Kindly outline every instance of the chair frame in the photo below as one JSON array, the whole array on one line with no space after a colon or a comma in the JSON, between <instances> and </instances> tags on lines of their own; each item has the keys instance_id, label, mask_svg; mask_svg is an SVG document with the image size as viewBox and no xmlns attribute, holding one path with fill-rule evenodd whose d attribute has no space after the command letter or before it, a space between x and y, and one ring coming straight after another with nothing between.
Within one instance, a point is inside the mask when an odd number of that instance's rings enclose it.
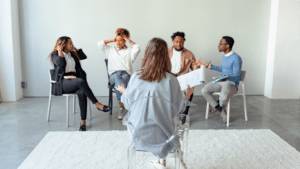
<instances>
[{"instance_id":1,"label":"chair frame","mask_svg":"<svg viewBox=\"0 0 300 169\"><path fill-rule=\"evenodd\" d=\"M110 76L108 70L108 59L105 59L106 66L108 78L108 82L109 94L109 102L108 106L110 107L110 115L112 115L113 105L113 93L115 93L114 86L115 85L111 85L110 82Z\"/></svg>"},{"instance_id":2,"label":"chair frame","mask_svg":"<svg viewBox=\"0 0 300 169\"><path fill-rule=\"evenodd\" d=\"M62 94L64 95L58 96L52 95L52 83L56 83L56 81L53 81L51 78L51 74L49 70L50 84L50 88L49 99L48 106L47 117L47 121L48 123L50 119L51 105L52 101L52 97L60 97L65 96L66 98L66 127L69 127L69 97L72 96L73 98L73 114L75 114L76 104L76 96L78 96L74 93ZM90 103L89 99L87 100L88 112L90 112L86 114L89 114L89 119L92 119L92 116Z\"/></svg>"},{"instance_id":3,"label":"chair frame","mask_svg":"<svg viewBox=\"0 0 300 169\"><path fill-rule=\"evenodd\" d=\"M239 95L243 96L244 110L245 117L245 121L248 121L247 110L246 100L245 89L245 83L246 71L241 71L241 76L240 83L242 86L242 93L237 93L232 96L241 96ZM229 98L227 106L227 127L229 126L230 120L230 98ZM205 119L208 119L209 110L209 106L210 106L208 102L207 101L206 110L206 114ZM216 95L220 95L220 92L214 92L216 93L212 93ZM217 77L213 77L213 79L219 78Z\"/></svg>"},{"instance_id":4,"label":"chair frame","mask_svg":"<svg viewBox=\"0 0 300 169\"><path fill-rule=\"evenodd\" d=\"M167 141L167 143L174 139L177 136L179 136L181 141L183 141L183 145L182 146L185 153L183 156L183 161L184 159L185 164L187 164L187 157L188 143L187 145L188 140L189 122L189 116L187 117L188 123L187 125L183 125L177 124L175 130L173 134ZM128 164L128 169L135 169L136 157L135 153L136 151L143 152L148 152L143 150L138 150L130 145L129 146L127 150ZM176 169L180 169L181 167L180 162L181 164L181 157L182 152L180 148L173 147L172 152L171 150L170 154L173 154L175 158L175 163ZM168 100L153 96L147 96L140 99L147 98L156 98L170 102ZM131 109L131 106L136 100L133 102L132 102L128 110L129 113ZM123 122L122 121L123 125L127 125L127 122ZM171 103L170 103L173 107L174 108L176 107ZM182 115L184 114L180 114L179 116Z\"/></svg>"}]
</instances>

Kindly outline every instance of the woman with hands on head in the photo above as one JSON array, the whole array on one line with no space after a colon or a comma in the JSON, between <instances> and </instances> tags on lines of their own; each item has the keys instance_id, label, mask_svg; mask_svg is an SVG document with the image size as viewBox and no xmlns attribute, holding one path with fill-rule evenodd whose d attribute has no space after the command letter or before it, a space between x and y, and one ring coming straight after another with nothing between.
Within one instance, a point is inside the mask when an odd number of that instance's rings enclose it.
<instances>
[{"instance_id":1,"label":"woman with hands on head","mask_svg":"<svg viewBox=\"0 0 300 169\"><path fill-rule=\"evenodd\" d=\"M100 41L97 43L100 48L106 55L108 59L108 72L110 76L109 80L111 85L114 85L115 87L119 85L123 85L126 87L128 83L133 72L132 63L133 65L133 63L137 57L140 51L140 49L139 45L130 40L130 34L128 30L123 28L119 28L115 31L116 35L113 39L109 40L104 40ZM121 101L121 93L117 90L115 90L120 107L118 118L120 120L122 120L127 111L124 107L123 103ZM106 45L109 43L113 43L111 42L116 42L117 47ZM133 47L129 49L126 45L126 41L127 42Z\"/></svg>"},{"instance_id":2,"label":"woman with hands on head","mask_svg":"<svg viewBox=\"0 0 300 169\"><path fill-rule=\"evenodd\" d=\"M102 104L97 100L90 88L87 82L86 78L86 74L84 70L83 70L79 61L87 58L81 49L78 50L74 45L70 37L63 36L58 39L55 46L53 51L49 55L51 63L54 67L53 73L51 73L51 79L57 82L52 84L52 95L61 95L67 93L76 93L78 97L81 115L81 121L79 131L86 131L87 96L97 108L99 110L104 112L108 112L110 110L109 107Z\"/></svg>"}]
</instances>

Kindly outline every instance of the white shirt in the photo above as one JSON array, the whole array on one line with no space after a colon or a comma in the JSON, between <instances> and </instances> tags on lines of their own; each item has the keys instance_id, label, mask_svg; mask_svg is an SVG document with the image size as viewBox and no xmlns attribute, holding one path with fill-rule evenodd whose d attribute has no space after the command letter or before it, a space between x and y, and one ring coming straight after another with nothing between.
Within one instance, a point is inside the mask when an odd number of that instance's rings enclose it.
<instances>
[{"instance_id":1,"label":"white shirt","mask_svg":"<svg viewBox=\"0 0 300 169\"><path fill-rule=\"evenodd\" d=\"M180 72L181 66L181 55L182 51L176 51L173 47L173 52L171 60L171 63L172 67L171 72L174 74L178 74L179 70Z\"/></svg>"},{"instance_id":2,"label":"white shirt","mask_svg":"<svg viewBox=\"0 0 300 169\"><path fill-rule=\"evenodd\" d=\"M66 54L65 52L62 52L65 58L66 62L65 73L72 72L76 72L75 65L75 61L73 57L72 57L70 52Z\"/></svg>"},{"instance_id":3,"label":"white shirt","mask_svg":"<svg viewBox=\"0 0 300 169\"><path fill-rule=\"evenodd\" d=\"M118 50L118 48L113 46L109 46L104 43L104 41L99 41L97 44L100 48L106 55L108 59L108 72L110 75L115 72L118 71L125 71L129 74L132 75L133 71L132 64L137 57L140 51L139 45L137 44L135 44L132 48L128 48L120 50Z\"/></svg>"},{"instance_id":4,"label":"white shirt","mask_svg":"<svg viewBox=\"0 0 300 169\"><path fill-rule=\"evenodd\" d=\"M233 55L233 51L228 52L230 53L225 54L225 57L227 57L231 55L232 53Z\"/></svg>"}]
</instances>

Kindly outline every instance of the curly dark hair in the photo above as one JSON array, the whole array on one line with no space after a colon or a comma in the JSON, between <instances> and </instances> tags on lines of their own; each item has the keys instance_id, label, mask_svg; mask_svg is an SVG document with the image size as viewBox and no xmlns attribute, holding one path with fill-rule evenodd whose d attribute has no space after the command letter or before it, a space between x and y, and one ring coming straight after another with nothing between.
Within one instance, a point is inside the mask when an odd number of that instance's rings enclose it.
<instances>
[{"instance_id":1,"label":"curly dark hair","mask_svg":"<svg viewBox=\"0 0 300 169\"><path fill-rule=\"evenodd\" d=\"M178 32L180 31L173 33L172 37L171 35L172 42L174 40L176 36L179 36L183 38L185 42L186 38L185 40L185 33L183 32Z\"/></svg>"},{"instance_id":2,"label":"curly dark hair","mask_svg":"<svg viewBox=\"0 0 300 169\"><path fill-rule=\"evenodd\" d=\"M118 37L118 35L123 35L123 34L128 38L130 38L130 33L127 29L123 28L118 28L115 33L116 33Z\"/></svg>"}]
</instances>

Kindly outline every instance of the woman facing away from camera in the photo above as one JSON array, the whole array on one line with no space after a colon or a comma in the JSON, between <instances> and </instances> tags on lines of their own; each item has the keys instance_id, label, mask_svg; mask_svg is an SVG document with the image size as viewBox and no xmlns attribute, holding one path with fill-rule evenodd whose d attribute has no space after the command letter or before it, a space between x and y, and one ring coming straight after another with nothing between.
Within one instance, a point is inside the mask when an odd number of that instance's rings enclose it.
<instances>
[{"instance_id":1,"label":"woman facing away from camera","mask_svg":"<svg viewBox=\"0 0 300 169\"><path fill-rule=\"evenodd\" d=\"M127 109L135 102L146 97L150 97L148 101L142 102L134 109L130 108L130 114L128 114L128 125L127 125L132 144L135 148L145 150L153 153L158 157L164 158L158 161L151 161L151 164L157 167L165 168L166 162L165 158L172 148L170 145L162 147L161 150L158 146L154 151L153 148L141 145L142 141L138 141L134 139L142 139L150 143L157 142L161 143L165 141L170 137L165 133L173 133L175 129L174 118L178 116L185 109L184 98L177 78L171 74L171 63L168 54L168 49L167 44L162 38L154 38L149 41L146 47L141 69L133 74L127 87L123 86L119 86L115 87L122 93L121 100ZM194 90L194 88L188 88L185 94L186 99L189 99ZM178 137L176 137L174 143L180 147ZM138 133L144 133L141 137L137 136ZM153 98L162 98L157 100L150 100ZM181 163L186 169L186 167L183 161ZM171 104L176 107L170 108ZM164 129L160 130L159 126ZM166 100L166 102L162 102L162 100Z\"/></svg>"},{"instance_id":2,"label":"woman facing away from camera","mask_svg":"<svg viewBox=\"0 0 300 169\"><path fill-rule=\"evenodd\" d=\"M140 51L140 49L139 45L134 42L130 40L130 32L126 29L122 28L118 28L115 33L116 33L116 35L113 39L109 40L103 40L98 42L97 44L100 48L106 55L108 59L108 72L110 76L109 78L110 84L116 86L120 85L124 85L126 87L128 83L133 72L132 63L133 65L133 63L137 57ZM121 101L121 94L119 91L115 90L118 101L119 101L120 109L118 117L119 120L122 120L127 111L124 107L123 103ZM117 47L107 45L108 43L112 43L115 42L117 46ZM130 42L129 43L132 47L133 48L129 48L126 46L126 42Z\"/></svg>"},{"instance_id":3,"label":"woman facing away from camera","mask_svg":"<svg viewBox=\"0 0 300 169\"><path fill-rule=\"evenodd\" d=\"M76 93L78 97L79 103L80 108L81 120L79 131L86 131L86 126L87 104L87 96L91 101L96 106L99 111L107 112L110 110L109 107L102 104L97 100L89 86L87 82L85 70L84 72L79 61L87 58L82 49L78 49L74 46L72 41L70 37L63 36L58 39L56 43L53 51L49 54L51 64L54 66L53 73L51 73L51 79L57 82L52 84L52 95L60 95L70 93Z\"/></svg>"}]
</instances>

